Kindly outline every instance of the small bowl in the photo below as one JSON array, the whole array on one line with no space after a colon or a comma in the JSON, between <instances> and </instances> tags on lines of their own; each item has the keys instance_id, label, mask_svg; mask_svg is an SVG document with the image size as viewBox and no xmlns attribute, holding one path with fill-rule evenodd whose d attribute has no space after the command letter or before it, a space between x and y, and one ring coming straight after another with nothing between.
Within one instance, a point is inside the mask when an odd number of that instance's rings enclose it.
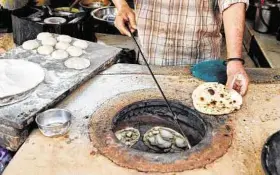
<instances>
[{"instance_id":1,"label":"small bowl","mask_svg":"<svg viewBox=\"0 0 280 175\"><path fill-rule=\"evenodd\" d=\"M111 25L114 25L114 21L117 14L117 8L113 7L115 6L110 6L108 7L99 8L97 9L92 11L91 14L92 15L94 19L105 22Z\"/></svg>"},{"instance_id":2,"label":"small bowl","mask_svg":"<svg viewBox=\"0 0 280 175\"><path fill-rule=\"evenodd\" d=\"M44 135L48 137L56 137L61 136L67 133L69 130L71 124L72 114L68 111L64 109L51 109L37 115L35 120L39 128L39 129L42 133Z\"/></svg>"}]
</instances>

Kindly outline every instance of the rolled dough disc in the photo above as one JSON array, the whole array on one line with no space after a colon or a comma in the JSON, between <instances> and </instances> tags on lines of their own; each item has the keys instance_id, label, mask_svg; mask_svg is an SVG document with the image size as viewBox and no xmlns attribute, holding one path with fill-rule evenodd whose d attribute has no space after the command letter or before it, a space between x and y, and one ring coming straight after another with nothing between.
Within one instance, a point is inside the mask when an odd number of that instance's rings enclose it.
<instances>
[{"instance_id":1,"label":"rolled dough disc","mask_svg":"<svg viewBox=\"0 0 280 175\"><path fill-rule=\"evenodd\" d=\"M69 43L73 40L72 39L70 36L66 35L61 35L57 37L57 40L61 42L65 42Z\"/></svg>"},{"instance_id":2,"label":"rolled dough disc","mask_svg":"<svg viewBox=\"0 0 280 175\"><path fill-rule=\"evenodd\" d=\"M43 69L37 64L28 61L16 59L0 59L0 99L2 98L11 96L26 92L34 88L40 84L44 79L45 74Z\"/></svg>"},{"instance_id":3,"label":"rolled dough disc","mask_svg":"<svg viewBox=\"0 0 280 175\"><path fill-rule=\"evenodd\" d=\"M46 46L48 45L44 46L40 46L37 51L38 51L39 54L44 55L50 55L53 51L53 47L51 46Z\"/></svg>"},{"instance_id":4,"label":"rolled dough disc","mask_svg":"<svg viewBox=\"0 0 280 175\"><path fill-rule=\"evenodd\" d=\"M58 41L54 38L51 37L47 38L46 38L42 40L42 45L55 46L57 42Z\"/></svg>"},{"instance_id":5,"label":"rolled dough disc","mask_svg":"<svg viewBox=\"0 0 280 175\"><path fill-rule=\"evenodd\" d=\"M83 54L83 50L78 47L72 46L71 46L67 48L67 52L70 53L68 54L74 57L78 57L82 55Z\"/></svg>"},{"instance_id":6,"label":"rolled dough disc","mask_svg":"<svg viewBox=\"0 0 280 175\"><path fill-rule=\"evenodd\" d=\"M25 41L22 46L24 48L22 49L28 50L32 50L37 48L41 45L35 40L27 40L29 41Z\"/></svg>"},{"instance_id":7,"label":"rolled dough disc","mask_svg":"<svg viewBox=\"0 0 280 175\"><path fill-rule=\"evenodd\" d=\"M47 38L52 37L52 34L48 32L41 32L43 33L39 33L37 36L37 39L42 41L43 40Z\"/></svg>"},{"instance_id":8,"label":"rolled dough disc","mask_svg":"<svg viewBox=\"0 0 280 175\"><path fill-rule=\"evenodd\" d=\"M242 97L239 93L234 90L227 89L223 84L213 83L214 82L209 82L203 84L199 86L194 90L192 95L193 103L194 106L199 112L211 115L222 115L231 113L241 108L242 102Z\"/></svg>"},{"instance_id":9,"label":"rolled dough disc","mask_svg":"<svg viewBox=\"0 0 280 175\"><path fill-rule=\"evenodd\" d=\"M86 49L88 46L87 42L82 40L78 40L74 42L73 45L73 46L78 47L82 49Z\"/></svg>"},{"instance_id":10,"label":"rolled dough disc","mask_svg":"<svg viewBox=\"0 0 280 175\"><path fill-rule=\"evenodd\" d=\"M76 57L71 57L73 58L70 58L64 62L64 65L68 68L75 69L79 70L88 68L90 65L90 61L88 59Z\"/></svg>"},{"instance_id":11,"label":"rolled dough disc","mask_svg":"<svg viewBox=\"0 0 280 175\"><path fill-rule=\"evenodd\" d=\"M56 49L65 50L69 47L70 47L70 44L66 42L58 42L55 47Z\"/></svg>"},{"instance_id":12,"label":"rolled dough disc","mask_svg":"<svg viewBox=\"0 0 280 175\"><path fill-rule=\"evenodd\" d=\"M67 52L64 50L55 50L52 54L52 58L55 59L64 59L68 57L68 52Z\"/></svg>"}]
</instances>

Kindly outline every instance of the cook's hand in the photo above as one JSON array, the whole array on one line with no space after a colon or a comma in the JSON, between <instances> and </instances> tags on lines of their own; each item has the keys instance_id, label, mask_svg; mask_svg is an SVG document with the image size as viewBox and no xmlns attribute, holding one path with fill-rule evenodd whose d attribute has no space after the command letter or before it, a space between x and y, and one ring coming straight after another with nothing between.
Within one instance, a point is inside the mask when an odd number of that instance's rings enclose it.
<instances>
[{"instance_id":1,"label":"cook's hand","mask_svg":"<svg viewBox=\"0 0 280 175\"><path fill-rule=\"evenodd\" d=\"M126 23L128 23L128 25L133 34L133 32L136 30L136 19L134 11L127 5L123 5L124 6L120 6L122 7L118 9L118 13L117 15L114 23L116 27L117 27L121 34L128 35L126 36L131 36L128 30L127 31Z\"/></svg>"},{"instance_id":2,"label":"cook's hand","mask_svg":"<svg viewBox=\"0 0 280 175\"><path fill-rule=\"evenodd\" d=\"M244 68L244 67L240 61L229 61L227 65L227 82L226 86L231 89L233 89L240 93L243 97L246 93L248 88L249 81L249 78Z\"/></svg>"}]
</instances>

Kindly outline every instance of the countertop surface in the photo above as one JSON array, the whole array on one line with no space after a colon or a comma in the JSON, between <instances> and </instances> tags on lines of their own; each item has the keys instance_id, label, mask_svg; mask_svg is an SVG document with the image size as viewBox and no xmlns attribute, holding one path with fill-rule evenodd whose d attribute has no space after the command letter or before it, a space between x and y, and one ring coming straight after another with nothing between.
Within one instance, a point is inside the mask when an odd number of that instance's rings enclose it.
<instances>
[{"instance_id":1,"label":"countertop surface","mask_svg":"<svg viewBox=\"0 0 280 175\"><path fill-rule=\"evenodd\" d=\"M266 59L271 67L272 68L280 68L280 41L277 41L275 36L270 34L264 34L256 32L253 28L253 22L247 21L246 24L247 29L251 35L251 36L255 36L254 37Z\"/></svg>"},{"instance_id":2,"label":"countertop surface","mask_svg":"<svg viewBox=\"0 0 280 175\"><path fill-rule=\"evenodd\" d=\"M33 130L30 136L17 153L6 169L3 175L20 175L24 174L33 175L47 175L51 174L66 175L72 175L81 174L85 175L96 174L100 175L119 174L145 174L137 171L120 167L115 164L105 157L99 154L97 150L93 147L89 139L89 134L88 125L95 110L106 101L117 96L118 94L140 89L155 88L155 85L145 67L138 65L116 64L89 81L71 94L56 107L69 109L74 114L73 123L69 133L63 137L55 138L48 138L43 136L38 129ZM244 103L242 109L235 113L230 115L234 130L232 145L224 156L218 159L204 168L178 173L175 174L194 175L212 175L217 174L238 175L262 175L263 171L261 166L260 153L263 145L268 137L279 129L280 121L280 86L279 81L273 84L267 83L252 83L249 88L248 94L244 98ZM192 91L202 82L192 77L189 73L188 68L158 68L152 67L160 83L164 86L164 90L180 89L186 92L186 99ZM255 72L250 76L254 76L260 74ZM279 70L275 68L274 73L279 73Z\"/></svg>"}]
</instances>

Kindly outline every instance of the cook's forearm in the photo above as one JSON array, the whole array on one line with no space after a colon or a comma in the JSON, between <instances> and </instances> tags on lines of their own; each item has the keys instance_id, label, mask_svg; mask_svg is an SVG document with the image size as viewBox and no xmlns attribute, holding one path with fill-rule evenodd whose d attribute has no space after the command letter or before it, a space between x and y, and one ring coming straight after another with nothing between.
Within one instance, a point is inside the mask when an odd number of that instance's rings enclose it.
<instances>
[{"instance_id":1,"label":"cook's forearm","mask_svg":"<svg viewBox=\"0 0 280 175\"><path fill-rule=\"evenodd\" d=\"M120 9L123 5L128 6L127 2L125 1L127 0L113 0L113 2L117 8L118 9Z\"/></svg>"},{"instance_id":2,"label":"cook's forearm","mask_svg":"<svg viewBox=\"0 0 280 175\"><path fill-rule=\"evenodd\" d=\"M242 56L242 44L244 31L245 23L245 8L246 8L244 3L236 3L231 6L223 12L223 18L225 33L226 37L227 55L228 58L241 58Z\"/></svg>"}]
</instances>

